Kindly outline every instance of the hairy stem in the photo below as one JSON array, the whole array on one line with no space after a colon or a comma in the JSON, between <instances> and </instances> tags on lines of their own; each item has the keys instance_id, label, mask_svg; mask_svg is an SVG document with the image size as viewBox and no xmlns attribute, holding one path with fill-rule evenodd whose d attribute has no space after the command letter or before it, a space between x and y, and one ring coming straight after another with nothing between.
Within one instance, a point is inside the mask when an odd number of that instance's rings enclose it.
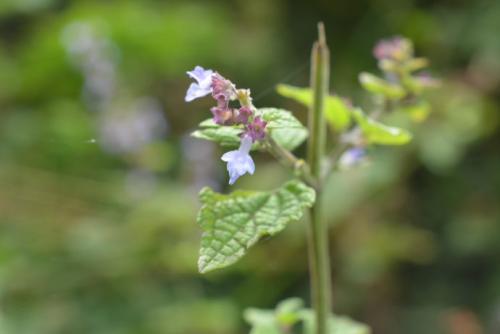
<instances>
[{"instance_id":1,"label":"hairy stem","mask_svg":"<svg viewBox=\"0 0 500 334\"><path fill-rule=\"evenodd\" d=\"M331 309L331 289L330 266L328 239L328 228L322 218L322 194L321 183L317 188L317 199L315 205L310 209L309 238L308 242L309 246L311 284L311 292L316 321L316 334L328 334L328 320ZM321 164L324 152L326 128L326 123L324 117L324 102L328 93L329 71L329 52L326 42L323 23L318 24L319 32L319 40L313 44L311 67L311 88L313 92L313 102L309 114L308 124L310 135L308 146L308 163L313 177L318 181L321 177Z\"/></svg>"}]
</instances>

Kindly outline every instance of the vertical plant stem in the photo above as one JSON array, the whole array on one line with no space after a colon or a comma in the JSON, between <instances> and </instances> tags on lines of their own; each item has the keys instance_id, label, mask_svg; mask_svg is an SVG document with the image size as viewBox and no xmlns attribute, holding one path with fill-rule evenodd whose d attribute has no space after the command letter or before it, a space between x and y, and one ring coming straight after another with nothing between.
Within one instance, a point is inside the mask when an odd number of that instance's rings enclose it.
<instances>
[{"instance_id":1,"label":"vertical plant stem","mask_svg":"<svg viewBox=\"0 0 500 334\"><path fill-rule=\"evenodd\" d=\"M328 228L322 218L322 187L320 183L317 188L317 199L315 204L310 210L309 237L308 243L309 249L311 284L311 292L316 321L316 334L328 334L328 320L331 309L331 290L330 265L328 239ZM313 92L313 102L309 114L308 124L310 135L308 146L308 161L312 176L320 181L321 175L321 164L324 153L326 126L323 109L329 89L329 52L326 42L323 23L319 23L318 27L319 31L318 41L314 43L312 51L311 72L311 88Z\"/></svg>"}]
</instances>

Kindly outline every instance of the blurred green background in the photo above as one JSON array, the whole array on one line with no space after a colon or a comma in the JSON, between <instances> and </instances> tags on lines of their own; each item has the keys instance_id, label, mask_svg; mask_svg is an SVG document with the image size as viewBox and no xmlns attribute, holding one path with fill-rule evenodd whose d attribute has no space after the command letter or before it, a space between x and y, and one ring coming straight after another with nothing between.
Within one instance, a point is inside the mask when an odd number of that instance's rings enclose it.
<instances>
[{"instance_id":1,"label":"blurred green background","mask_svg":"<svg viewBox=\"0 0 500 334\"><path fill-rule=\"evenodd\" d=\"M443 86L429 96L434 112L426 122L412 127L416 138L408 147L376 149L370 166L335 175L327 187L327 214L331 227L335 311L369 324L376 334L465 334L500 333L500 35L500 1L477 0L361 0L349 1L307 0L198 1L0 0L0 333L13 334L141 334L235 334L248 332L240 314L247 306L271 308L280 300L293 295L309 299L304 222L294 223L280 236L260 242L238 265L202 277L196 267L200 231L195 222L198 190L206 184L220 191L229 191L220 147L188 137L198 122L208 117L209 100L185 104L183 98L190 81L184 72L198 65L216 69L242 87L251 87L257 106L280 106L294 111L298 117L305 120L305 109L276 95L273 87L280 82L301 86L308 85L308 59L318 20L324 20L332 55L331 87L338 94L351 97L358 105L370 103L356 81L361 70L377 71L371 50L378 39L399 34L414 40L417 54L432 59L431 74L443 78ZM290 176L263 153L256 156L257 175L240 179L235 188L264 189L274 188Z\"/></svg>"}]
</instances>

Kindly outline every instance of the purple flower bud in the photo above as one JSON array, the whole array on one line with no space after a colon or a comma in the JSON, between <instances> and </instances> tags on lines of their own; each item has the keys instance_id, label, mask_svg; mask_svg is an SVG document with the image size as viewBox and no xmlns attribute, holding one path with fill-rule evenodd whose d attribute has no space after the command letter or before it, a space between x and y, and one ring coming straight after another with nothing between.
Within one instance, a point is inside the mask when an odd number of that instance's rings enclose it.
<instances>
[{"instance_id":1,"label":"purple flower bud","mask_svg":"<svg viewBox=\"0 0 500 334\"><path fill-rule=\"evenodd\" d=\"M254 118L252 122L247 125L247 128L245 134L250 137L253 141L261 140L265 138L266 133L265 129L267 124L261 117L258 116Z\"/></svg>"},{"instance_id":2,"label":"purple flower bud","mask_svg":"<svg viewBox=\"0 0 500 334\"><path fill-rule=\"evenodd\" d=\"M217 73L214 73L212 76L211 86L212 90L212 94L214 98L218 100L223 96L226 100L230 100L234 99L236 95L235 91L236 91L234 84Z\"/></svg>"},{"instance_id":3,"label":"purple flower bud","mask_svg":"<svg viewBox=\"0 0 500 334\"><path fill-rule=\"evenodd\" d=\"M216 124L223 125L232 125L234 122L234 110L226 107L222 107L216 106L218 107L213 107L210 109L213 115L213 119Z\"/></svg>"},{"instance_id":4,"label":"purple flower bud","mask_svg":"<svg viewBox=\"0 0 500 334\"><path fill-rule=\"evenodd\" d=\"M214 72L211 70L206 70L200 66L196 66L193 71L187 71L187 75L196 80L196 83L191 83L188 89L185 97L185 101L188 102L192 101L197 98L204 97L212 92L212 76Z\"/></svg>"},{"instance_id":5,"label":"purple flower bud","mask_svg":"<svg viewBox=\"0 0 500 334\"><path fill-rule=\"evenodd\" d=\"M247 124L250 117L253 113L251 108L247 107L243 106L245 107L241 107L238 111L238 115L236 117L236 122L244 124Z\"/></svg>"},{"instance_id":6,"label":"purple flower bud","mask_svg":"<svg viewBox=\"0 0 500 334\"><path fill-rule=\"evenodd\" d=\"M252 175L255 171L255 165L249 153L252 145L252 139L247 136L242 136L240 146L238 150L231 151L224 154L221 158L223 161L227 162L227 169L229 173L230 178L229 183L231 185L241 176L247 173Z\"/></svg>"}]
</instances>

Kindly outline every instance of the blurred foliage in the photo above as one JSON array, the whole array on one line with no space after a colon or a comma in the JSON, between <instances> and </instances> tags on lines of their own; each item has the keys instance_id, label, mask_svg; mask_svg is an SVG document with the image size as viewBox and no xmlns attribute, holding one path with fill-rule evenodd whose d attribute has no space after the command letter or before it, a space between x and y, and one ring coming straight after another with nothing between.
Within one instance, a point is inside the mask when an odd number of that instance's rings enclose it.
<instances>
[{"instance_id":1,"label":"blurred foliage","mask_svg":"<svg viewBox=\"0 0 500 334\"><path fill-rule=\"evenodd\" d=\"M198 189L207 184L224 191L225 170L215 146L189 137L193 125L207 118L208 105L200 101L188 108L182 100L189 81L184 72L197 64L215 68L242 87L251 87L257 107L276 106L295 111L295 117L305 120L304 108L273 93L276 82L307 86L309 52L317 20L324 20L332 52L332 92L370 103L357 81L358 73L376 68L370 49L378 39L398 33L414 40L418 54L429 57L434 74L444 79L441 89L429 96L432 111L425 123L411 126L408 118L393 116L383 121L412 130L413 142L404 149L377 148L371 165L333 176L328 187L326 213L331 223L335 311L370 324L376 333L498 333L500 329L500 193L499 116L500 94L500 5L499 1L377 0L349 1L192 1L4 0L0 2L0 332L11 334L103 333L110 334L139 333L228 334L249 332L240 313L247 306L271 308L280 300L294 295L308 299L307 256L303 224L293 224L282 235L264 242L236 266L222 272L200 277L195 266L201 231L195 222ZM277 187L285 178L285 171L260 154L255 176L241 178L240 187L259 190ZM71 34L70 40L94 56L81 63L73 55L66 36L74 24L94 32L79 40ZM152 120L144 117L160 113L164 128L154 136L148 136ZM154 111L148 113L142 101L153 101ZM109 142L122 144L126 149L114 150ZM129 148L129 132L138 138ZM98 95L111 86L108 96Z\"/></svg>"}]
</instances>

